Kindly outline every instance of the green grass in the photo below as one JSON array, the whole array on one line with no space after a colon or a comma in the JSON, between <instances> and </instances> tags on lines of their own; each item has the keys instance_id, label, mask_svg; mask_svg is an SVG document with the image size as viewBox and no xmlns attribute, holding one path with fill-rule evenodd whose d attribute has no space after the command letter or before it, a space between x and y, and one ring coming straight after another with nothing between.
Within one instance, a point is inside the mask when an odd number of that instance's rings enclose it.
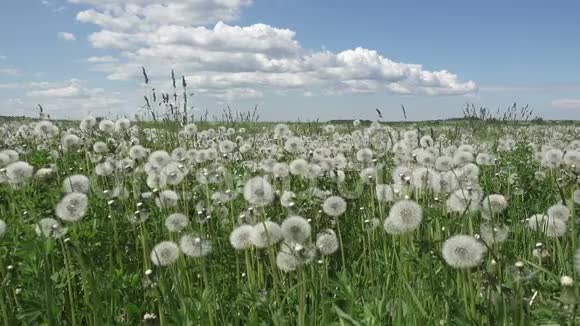
<instances>
[{"instance_id":1,"label":"green grass","mask_svg":"<svg viewBox=\"0 0 580 326\"><path fill-rule=\"evenodd\" d=\"M282 207L277 198L271 205L253 210L257 222L268 218L280 223L288 215L300 215L311 220L313 241L318 232L328 228L336 230L342 246L331 256L318 256L310 263L287 274L276 268L275 257L281 245L261 249L234 250L228 241L240 215L250 207L241 194L226 204L215 203L210 196L217 191L236 191L252 176L265 174L235 160L224 159L192 165L189 174L180 184L166 187L181 193L178 207L159 209L152 199L141 198L140 193L148 191L144 173L130 169L105 177L96 175L87 155L96 139L108 142L111 151L107 155L118 159L127 156L121 145L131 139L127 133L107 137L98 133L87 137L87 141L79 150L61 154L61 158L53 158L49 151L57 150L60 138L50 141L48 149L36 150L36 139L15 139L30 150L19 157L37 168L55 163L59 171L47 181L32 180L18 190L0 183L0 218L7 223L6 233L0 239L0 320L6 325L133 325L142 323L145 313L156 314L156 319L148 324L175 325L528 325L537 324L572 325L580 323L575 304L564 305L560 300L560 276L574 276L574 255L578 246L578 229L572 192L578 188L576 176L567 168L548 170L535 161L528 142L542 144L550 139L551 127L510 126L491 124L478 129L451 123L392 127L419 129L420 134L437 136L445 134L449 142L464 141L477 146L486 141L495 146L506 130L518 140L516 150L497 154L498 162L495 166L482 166L479 181L486 194L499 193L507 198L510 207L496 219L510 226L510 234L506 243L491 245L482 264L470 270L456 270L447 265L441 255L441 245L450 236L458 234L478 234L481 215L448 213L444 195L417 190L407 194L424 208L424 218L418 230L399 236L389 235L381 228L392 204L376 201L375 183L392 183L391 174L395 167L392 152L375 150L380 172L378 179L366 185L359 182L359 169L345 169L346 181L341 185L326 176L311 180L294 176L271 182L277 190L292 190L297 194L293 208ZM63 196L62 183L65 176L83 174L90 178L90 204L86 216L78 223L65 223L69 231L66 237L55 240L37 236L33 226L42 218L55 217L54 207ZM153 266L149 257L154 244L167 240L179 242L180 234L167 232L164 218L174 212L183 212L191 220L183 234L196 234L212 240L213 250L207 257L195 259L181 255L174 264L164 267ZM559 201L564 201L572 213L565 235L554 239L529 229L525 220L531 215L542 212ZM180 145L186 148L205 148L201 140L184 142L177 136L178 126L158 126L158 139L148 140L142 132L135 135L145 147L170 151ZM347 198L348 210L335 220L321 212L322 202L308 193L313 186ZM272 140L272 124L235 124L227 127L247 128L243 141L257 144L266 142L283 148L283 142ZM316 139L330 146L338 144L316 124L291 125L295 133ZM204 185L197 182L196 173L205 169L214 174L216 164L226 170L219 183ZM111 198L104 192L122 184L131 192L127 198ZM538 242L543 242L550 256L541 261L531 254ZM562 137L568 141L579 138L575 127L561 127ZM128 221L137 209L150 216L145 222L137 224ZM243 156L242 161L261 160L264 156L256 148ZM296 157L281 150L275 160L289 162ZM546 171L547 178L539 182L533 175L538 170ZM337 128L340 133L349 133L357 129L349 125ZM371 227L373 217L381 221L377 228ZM515 173L518 179L512 184L507 180ZM523 268L515 268L515 262L523 262ZM352 161L356 152L345 154ZM199 213L200 204L207 212ZM376 138L386 141L386 134ZM217 127L209 124L199 128Z\"/></svg>"}]
</instances>

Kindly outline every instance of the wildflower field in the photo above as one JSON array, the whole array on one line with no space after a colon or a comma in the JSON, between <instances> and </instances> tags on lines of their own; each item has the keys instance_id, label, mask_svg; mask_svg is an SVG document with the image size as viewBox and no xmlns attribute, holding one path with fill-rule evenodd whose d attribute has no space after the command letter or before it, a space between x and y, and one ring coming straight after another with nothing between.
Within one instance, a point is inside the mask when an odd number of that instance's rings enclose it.
<instances>
[{"instance_id":1,"label":"wildflower field","mask_svg":"<svg viewBox=\"0 0 580 326\"><path fill-rule=\"evenodd\" d=\"M578 325L578 287L574 272L580 270L578 208L580 201L580 125L560 123L502 122L381 123L317 124L220 123L136 123L125 119L99 121L90 115L78 123L43 120L3 122L0 128L0 319L4 325L561 325Z\"/></svg>"}]
</instances>

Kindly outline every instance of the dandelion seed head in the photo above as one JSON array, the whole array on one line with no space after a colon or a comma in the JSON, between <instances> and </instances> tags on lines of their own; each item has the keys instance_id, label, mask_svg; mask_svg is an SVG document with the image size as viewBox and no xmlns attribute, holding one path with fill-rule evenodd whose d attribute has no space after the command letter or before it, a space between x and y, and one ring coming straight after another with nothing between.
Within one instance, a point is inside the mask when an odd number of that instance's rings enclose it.
<instances>
[{"instance_id":1,"label":"dandelion seed head","mask_svg":"<svg viewBox=\"0 0 580 326\"><path fill-rule=\"evenodd\" d=\"M83 118L79 124L79 128L84 131L86 131L92 129L96 126L97 122L96 118L92 116L88 116L84 118Z\"/></svg>"},{"instance_id":2,"label":"dandelion seed head","mask_svg":"<svg viewBox=\"0 0 580 326\"><path fill-rule=\"evenodd\" d=\"M547 215L551 218L558 219L565 222L569 220L570 216L570 210L567 206L560 204L555 204L548 208L547 213Z\"/></svg>"},{"instance_id":3,"label":"dandelion seed head","mask_svg":"<svg viewBox=\"0 0 580 326\"><path fill-rule=\"evenodd\" d=\"M282 230L278 224L271 221L265 221L263 222L259 222L253 226L250 237L253 244L258 248L264 248L272 245L276 243L282 239Z\"/></svg>"},{"instance_id":4,"label":"dandelion seed head","mask_svg":"<svg viewBox=\"0 0 580 326\"><path fill-rule=\"evenodd\" d=\"M131 124L130 120L123 118L122 119L118 119L115 123L114 129L118 132L124 132L128 131L131 125Z\"/></svg>"},{"instance_id":5,"label":"dandelion seed head","mask_svg":"<svg viewBox=\"0 0 580 326\"><path fill-rule=\"evenodd\" d=\"M300 216L291 216L282 221L281 227L283 235L287 242L298 243L303 243L310 237L311 233L311 226L307 220Z\"/></svg>"},{"instance_id":6,"label":"dandelion seed head","mask_svg":"<svg viewBox=\"0 0 580 326\"><path fill-rule=\"evenodd\" d=\"M290 272L294 271L300 266L300 262L299 261L291 251L292 250L286 250L282 249L277 253L276 258L276 263L278 268L282 271L287 273Z\"/></svg>"},{"instance_id":7,"label":"dandelion seed head","mask_svg":"<svg viewBox=\"0 0 580 326\"><path fill-rule=\"evenodd\" d=\"M371 162L371 161L373 158L373 154L374 154L372 150L368 148L363 148L358 151L356 155L356 159L360 162L365 163Z\"/></svg>"},{"instance_id":8,"label":"dandelion seed head","mask_svg":"<svg viewBox=\"0 0 580 326\"><path fill-rule=\"evenodd\" d=\"M284 178L288 176L289 174L289 166L285 163L276 163L272 168L272 173L275 177L280 178Z\"/></svg>"},{"instance_id":9,"label":"dandelion seed head","mask_svg":"<svg viewBox=\"0 0 580 326\"><path fill-rule=\"evenodd\" d=\"M176 262L179 256L180 251L179 246L175 243L171 241L162 241L154 246L153 250L151 251L150 258L153 264L157 266L167 266L172 264Z\"/></svg>"},{"instance_id":10,"label":"dandelion seed head","mask_svg":"<svg viewBox=\"0 0 580 326\"><path fill-rule=\"evenodd\" d=\"M236 147L236 143L233 142L229 140L224 140L219 143L219 149L221 153L229 154L229 153L233 152Z\"/></svg>"},{"instance_id":11,"label":"dandelion seed head","mask_svg":"<svg viewBox=\"0 0 580 326\"><path fill-rule=\"evenodd\" d=\"M74 222L78 221L84 217L87 211L88 207L88 198L86 194L77 192L73 192L64 196L61 200L57 205L55 209L56 216L62 220L68 222Z\"/></svg>"},{"instance_id":12,"label":"dandelion seed head","mask_svg":"<svg viewBox=\"0 0 580 326\"><path fill-rule=\"evenodd\" d=\"M331 255L337 251L339 247L338 239L334 231L330 229L327 229L317 234L316 239L316 247L320 253L320 254L325 255Z\"/></svg>"},{"instance_id":13,"label":"dandelion seed head","mask_svg":"<svg viewBox=\"0 0 580 326\"><path fill-rule=\"evenodd\" d=\"M64 135L63 135L61 139L61 144L63 151L64 152L68 152L80 145L82 141L78 136L73 134L68 133Z\"/></svg>"},{"instance_id":14,"label":"dandelion seed head","mask_svg":"<svg viewBox=\"0 0 580 326\"><path fill-rule=\"evenodd\" d=\"M165 221L165 225L168 231L171 232L181 232L189 223L188 217L183 214L179 213L173 213L167 217Z\"/></svg>"},{"instance_id":15,"label":"dandelion seed head","mask_svg":"<svg viewBox=\"0 0 580 326\"><path fill-rule=\"evenodd\" d=\"M112 121L104 119L105 120L101 120L99 124L99 129L103 132L108 134L112 134L113 133L115 129L115 125Z\"/></svg>"},{"instance_id":16,"label":"dandelion seed head","mask_svg":"<svg viewBox=\"0 0 580 326\"><path fill-rule=\"evenodd\" d=\"M229 239L230 243L234 249L239 250L244 250L250 248L253 244L252 240L252 236L253 226L248 224L242 224L234 229L230 234Z\"/></svg>"},{"instance_id":17,"label":"dandelion seed head","mask_svg":"<svg viewBox=\"0 0 580 326\"><path fill-rule=\"evenodd\" d=\"M480 227L480 232L482 240L486 243L490 245L496 243L502 243L506 241L508 237L509 233L509 227L506 225L497 225L493 226L490 224L482 223Z\"/></svg>"},{"instance_id":18,"label":"dandelion seed head","mask_svg":"<svg viewBox=\"0 0 580 326\"><path fill-rule=\"evenodd\" d=\"M508 205L507 201L503 195L497 194L492 194L483 199L482 206L482 211L486 214L485 216L491 217L492 214L500 214L507 209Z\"/></svg>"},{"instance_id":19,"label":"dandelion seed head","mask_svg":"<svg viewBox=\"0 0 580 326\"><path fill-rule=\"evenodd\" d=\"M148 157L149 153L149 150L144 147L140 145L133 145L129 150L129 157L136 160L142 160Z\"/></svg>"},{"instance_id":20,"label":"dandelion seed head","mask_svg":"<svg viewBox=\"0 0 580 326\"><path fill-rule=\"evenodd\" d=\"M399 233L405 233L413 231L419 226L422 220L423 216L423 212L421 206L414 201L406 199L397 202L392 206L389 212L388 218L389 222L389 228L393 228Z\"/></svg>"},{"instance_id":21,"label":"dandelion seed head","mask_svg":"<svg viewBox=\"0 0 580 326\"><path fill-rule=\"evenodd\" d=\"M153 167L158 168L162 168L164 167L172 161L173 161L172 157L167 152L162 150L158 150L151 153L148 158L148 161Z\"/></svg>"},{"instance_id":22,"label":"dandelion seed head","mask_svg":"<svg viewBox=\"0 0 580 326\"><path fill-rule=\"evenodd\" d=\"M330 216L335 217L342 215L346 210L347 208L347 204L345 200L341 197L339 196L332 196L327 198L326 198L322 206L324 213Z\"/></svg>"},{"instance_id":23,"label":"dandelion seed head","mask_svg":"<svg viewBox=\"0 0 580 326\"><path fill-rule=\"evenodd\" d=\"M179 196L175 191L171 190L164 190L160 192L158 196L155 200L157 206L161 208L169 208L176 207L178 203L179 197Z\"/></svg>"},{"instance_id":24,"label":"dandelion seed head","mask_svg":"<svg viewBox=\"0 0 580 326\"><path fill-rule=\"evenodd\" d=\"M442 247L442 256L448 265L454 268L463 269L472 268L478 266L483 260L486 250L485 246L473 237L468 235L457 235L451 237L445 241Z\"/></svg>"},{"instance_id":25,"label":"dandelion seed head","mask_svg":"<svg viewBox=\"0 0 580 326\"><path fill-rule=\"evenodd\" d=\"M99 141L98 141L93 144L93 151L98 154L104 153L108 151L108 147L106 143Z\"/></svg>"},{"instance_id":26,"label":"dandelion seed head","mask_svg":"<svg viewBox=\"0 0 580 326\"><path fill-rule=\"evenodd\" d=\"M291 162L289 167L290 169L290 173L297 176L304 176L307 174L308 170L308 163L303 159L296 159Z\"/></svg>"},{"instance_id":27,"label":"dandelion seed head","mask_svg":"<svg viewBox=\"0 0 580 326\"><path fill-rule=\"evenodd\" d=\"M7 225L4 220L0 219L0 238L2 238L6 232L7 228Z\"/></svg>"},{"instance_id":28,"label":"dandelion seed head","mask_svg":"<svg viewBox=\"0 0 580 326\"><path fill-rule=\"evenodd\" d=\"M472 152L466 151L460 151L458 150L453 157L453 161L456 166L462 166L466 164L470 163L474 161L474 156Z\"/></svg>"},{"instance_id":29,"label":"dandelion seed head","mask_svg":"<svg viewBox=\"0 0 580 326\"><path fill-rule=\"evenodd\" d=\"M24 183L33 176L33 167L29 164L23 161L17 161L9 164L6 168L6 177L8 178L8 182L16 185Z\"/></svg>"},{"instance_id":30,"label":"dandelion seed head","mask_svg":"<svg viewBox=\"0 0 580 326\"><path fill-rule=\"evenodd\" d=\"M266 179L262 177L254 177L246 182L243 191L244 197L250 204L258 206L265 206L271 203L274 199L274 190L270 183Z\"/></svg>"},{"instance_id":31,"label":"dandelion seed head","mask_svg":"<svg viewBox=\"0 0 580 326\"><path fill-rule=\"evenodd\" d=\"M66 178L63 182L63 189L65 193L70 193L74 192L83 193L87 194L90 189L90 185L88 177L78 174L80 175L73 175Z\"/></svg>"},{"instance_id":32,"label":"dandelion seed head","mask_svg":"<svg viewBox=\"0 0 580 326\"><path fill-rule=\"evenodd\" d=\"M43 236L57 239L61 238L67 234L68 229L62 226L61 222L55 219L51 218L44 218L40 220L35 224L35 233L39 236Z\"/></svg>"},{"instance_id":33,"label":"dandelion seed head","mask_svg":"<svg viewBox=\"0 0 580 326\"><path fill-rule=\"evenodd\" d=\"M212 243L210 240L201 238L196 236L188 235L183 235L180 239L179 247L184 254L189 257L196 258L204 257L210 254L212 250Z\"/></svg>"}]
</instances>

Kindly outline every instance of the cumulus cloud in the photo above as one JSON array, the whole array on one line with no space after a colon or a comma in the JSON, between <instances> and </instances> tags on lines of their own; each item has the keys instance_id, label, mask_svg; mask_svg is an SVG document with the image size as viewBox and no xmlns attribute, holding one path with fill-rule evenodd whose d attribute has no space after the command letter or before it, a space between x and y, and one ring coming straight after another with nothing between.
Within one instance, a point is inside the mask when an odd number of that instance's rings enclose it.
<instances>
[{"instance_id":1,"label":"cumulus cloud","mask_svg":"<svg viewBox=\"0 0 580 326\"><path fill-rule=\"evenodd\" d=\"M58 36L61 40L68 41L76 41L76 36L73 34L69 32L60 32L59 31Z\"/></svg>"},{"instance_id":2,"label":"cumulus cloud","mask_svg":"<svg viewBox=\"0 0 580 326\"><path fill-rule=\"evenodd\" d=\"M19 69L11 67L8 67L4 68L0 67L0 76L8 76L12 77L19 76L21 75L21 71Z\"/></svg>"},{"instance_id":3,"label":"cumulus cloud","mask_svg":"<svg viewBox=\"0 0 580 326\"><path fill-rule=\"evenodd\" d=\"M95 8L79 12L76 18L80 21L93 23L110 30L130 30L138 27L142 30L152 30L154 26L161 26L166 24L187 25L204 25L214 23L221 20L228 21L238 17L242 8L251 4L252 0L176 0L160 3L156 0L69 0L70 2L91 5Z\"/></svg>"},{"instance_id":4,"label":"cumulus cloud","mask_svg":"<svg viewBox=\"0 0 580 326\"><path fill-rule=\"evenodd\" d=\"M557 99L553 101L552 102L552 106L556 108L563 109L580 109L580 99L564 98L560 99Z\"/></svg>"},{"instance_id":5,"label":"cumulus cloud","mask_svg":"<svg viewBox=\"0 0 580 326\"><path fill-rule=\"evenodd\" d=\"M17 83L0 83L0 90L13 89L17 89L21 87L21 84Z\"/></svg>"},{"instance_id":6,"label":"cumulus cloud","mask_svg":"<svg viewBox=\"0 0 580 326\"><path fill-rule=\"evenodd\" d=\"M8 84L0 84L0 91L5 90L10 90L10 98L0 103L0 110L4 110L4 114L31 115L35 115L37 104L41 104L53 117L60 118L80 118L89 113L104 115L111 113L127 112L128 104L127 96L124 96L120 93L108 92L101 88L96 88L87 86L85 81L77 79L72 79L64 81L54 81L28 82ZM134 109L128 113L133 113ZM132 103L136 101L129 101Z\"/></svg>"},{"instance_id":7,"label":"cumulus cloud","mask_svg":"<svg viewBox=\"0 0 580 326\"><path fill-rule=\"evenodd\" d=\"M71 0L71 2L87 4L93 8L77 13L77 21L98 25L100 29L88 37L93 47L117 52L114 57L86 59L94 65L92 69L106 73L109 79L116 80L136 79L141 77L141 66L146 66L152 76L165 75L172 69L186 76L188 83L200 93L217 96L248 98L253 96L260 97L269 92L276 93L287 90L297 90L304 94L314 95L319 94L372 93L383 92L410 95L459 95L477 92L477 85L472 81L463 81L455 74L446 70L425 70L422 65L393 61L374 50L361 47L335 52L325 50L317 51L303 48L296 38L296 33L289 29L262 24L239 26L227 23L239 16L240 11L252 2L247 0L173 0L163 5L151 0Z\"/></svg>"},{"instance_id":8,"label":"cumulus cloud","mask_svg":"<svg viewBox=\"0 0 580 326\"><path fill-rule=\"evenodd\" d=\"M109 63L118 62L118 59L112 56L94 56L86 59L87 62L92 63Z\"/></svg>"},{"instance_id":9,"label":"cumulus cloud","mask_svg":"<svg viewBox=\"0 0 580 326\"><path fill-rule=\"evenodd\" d=\"M88 88L83 85L83 81L76 79L72 79L65 82L32 82L27 84L28 87L32 89L26 93L27 96L33 98L84 98L86 99L98 96L104 93L103 88Z\"/></svg>"}]
</instances>

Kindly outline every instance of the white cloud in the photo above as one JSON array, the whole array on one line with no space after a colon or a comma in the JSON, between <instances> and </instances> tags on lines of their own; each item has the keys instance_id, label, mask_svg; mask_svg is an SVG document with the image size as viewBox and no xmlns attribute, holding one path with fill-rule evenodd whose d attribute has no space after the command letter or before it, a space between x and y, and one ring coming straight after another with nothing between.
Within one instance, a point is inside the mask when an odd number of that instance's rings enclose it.
<instances>
[{"instance_id":1,"label":"white cloud","mask_svg":"<svg viewBox=\"0 0 580 326\"><path fill-rule=\"evenodd\" d=\"M0 90L7 89L17 89L21 87L21 84L17 83L0 83Z\"/></svg>"},{"instance_id":2,"label":"white cloud","mask_svg":"<svg viewBox=\"0 0 580 326\"><path fill-rule=\"evenodd\" d=\"M158 0L69 0L69 2L93 5L96 10L88 10L80 12L76 17L80 21L94 23L105 29L111 29L115 30L122 29L129 30L139 25L141 29L147 29L152 30L152 26L159 26L175 24L180 25L202 25L211 24L221 20L227 21L237 18L242 8L251 4L253 0L180 0L166 1L161 5Z\"/></svg>"},{"instance_id":3,"label":"white cloud","mask_svg":"<svg viewBox=\"0 0 580 326\"><path fill-rule=\"evenodd\" d=\"M0 55L0 60L5 60L8 58L6 56L2 55Z\"/></svg>"},{"instance_id":4,"label":"white cloud","mask_svg":"<svg viewBox=\"0 0 580 326\"><path fill-rule=\"evenodd\" d=\"M16 84L0 84L0 90L3 85L8 89L18 89L22 90L21 94L11 94L11 97L0 104L0 110L5 110L1 114L13 114L18 111L18 115L36 115L35 109L37 104L41 104L53 117L68 118L80 118L91 112L100 115L108 115L109 113L120 114L127 112L127 99L120 94L108 92L101 88L92 88L87 86L85 81L75 79L71 79L66 81L53 81L31 82ZM130 109L128 113L134 113Z\"/></svg>"},{"instance_id":5,"label":"white cloud","mask_svg":"<svg viewBox=\"0 0 580 326\"><path fill-rule=\"evenodd\" d=\"M33 98L91 98L100 95L105 91L101 88L86 88L83 81L76 79L72 79L65 82L31 82L26 85L30 89L26 94L27 96Z\"/></svg>"},{"instance_id":6,"label":"white cloud","mask_svg":"<svg viewBox=\"0 0 580 326\"><path fill-rule=\"evenodd\" d=\"M524 84L502 85L483 85L479 88L481 92L507 92L511 93L516 92L564 92L562 91L571 92L580 91L580 84L576 83L536 83L534 84Z\"/></svg>"},{"instance_id":7,"label":"white cloud","mask_svg":"<svg viewBox=\"0 0 580 326\"><path fill-rule=\"evenodd\" d=\"M27 93L27 96L32 97L75 97L80 96L81 92L80 88L74 85L58 88L53 88L45 90L31 91Z\"/></svg>"},{"instance_id":8,"label":"white cloud","mask_svg":"<svg viewBox=\"0 0 580 326\"><path fill-rule=\"evenodd\" d=\"M296 33L290 29L278 28L264 24L255 24L248 26L238 26L224 23L237 17L242 8L250 4L249 0L175 0L159 6L154 0L71 0L71 2L89 4L94 8L77 13L77 20L98 25L101 29L88 37L93 47L117 51L116 56L105 59L89 58L94 70L107 73L108 78L114 80L124 80L141 78L141 66L145 66L152 77L165 76L172 69L185 76L192 87L209 95L221 96L260 97L267 92L278 93L282 90L296 89L312 95L319 94L369 93L385 92L398 94L443 95L459 95L477 92L477 85L472 81L461 81L457 75L445 70L430 71L424 69L421 65L396 62L373 50L360 47L336 53L326 50L311 50L303 48L296 39Z\"/></svg>"},{"instance_id":9,"label":"white cloud","mask_svg":"<svg viewBox=\"0 0 580 326\"><path fill-rule=\"evenodd\" d=\"M561 99L557 99L553 101L551 103L553 107L561 109L580 109L580 98L578 99L567 98L563 98Z\"/></svg>"},{"instance_id":10,"label":"white cloud","mask_svg":"<svg viewBox=\"0 0 580 326\"><path fill-rule=\"evenodd\" d=\"M118 62L118 59L112 56L94 56L86 59L87 62L90 63L111 63Z\"/></svg>"},{"instance_id":11,"label":"white cloud","mask_svg":"<svg viewBox=\"0 0 580 326\"><path fill-rule=\"evenodd\" d=\"M59 38L65 41L76 41L76 36L73 34L69 32L59 32L58 35Z\"/></svg>"},{"instance_id":12,"label":"white cloud","mask_svg":"<svg viewBox=\"0 0 580 326\"><path fill-rule=\"evenodd\" d=\"M50 9L51 9L52 12L59 13L66 11L68 8L67 6L59 5L54 2L45 0L41 0L41 4Z\"/></svg>"},{"instance_id":13,"label":"white cloud","mask_svg":"<svg viewBox=\"0 0 580 326\"><path fill-rule=\"evenodd\" d=\"M13 77L22 75L21 74L21 72L19 69L10 67L6 67L8 68L0 68L0 76L9 76Z\"/></svg>"}]
</instances>

